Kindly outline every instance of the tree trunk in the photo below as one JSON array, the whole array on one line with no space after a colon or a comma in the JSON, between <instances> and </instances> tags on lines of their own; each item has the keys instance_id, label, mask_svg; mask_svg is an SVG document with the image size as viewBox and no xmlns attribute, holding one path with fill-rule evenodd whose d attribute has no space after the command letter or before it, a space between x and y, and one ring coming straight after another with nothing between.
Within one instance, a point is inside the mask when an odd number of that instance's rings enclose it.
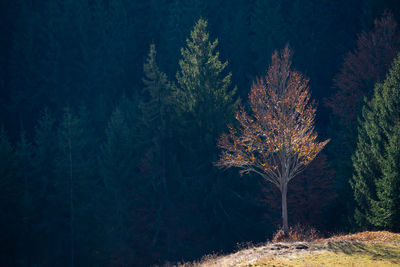
<instances>
[{"instance_id":1,"label":"tree trunk","mask_svg":"<svg viewBox=\"0 0 400 267\"><path fill-rule=\"evenodd\" d=\"M287 183L285 182L281 187L282 205L282 225L285 235L288 235L288 231L289 231L288 227L288 223L287 206Z\"/></svg>"}]
</instances>

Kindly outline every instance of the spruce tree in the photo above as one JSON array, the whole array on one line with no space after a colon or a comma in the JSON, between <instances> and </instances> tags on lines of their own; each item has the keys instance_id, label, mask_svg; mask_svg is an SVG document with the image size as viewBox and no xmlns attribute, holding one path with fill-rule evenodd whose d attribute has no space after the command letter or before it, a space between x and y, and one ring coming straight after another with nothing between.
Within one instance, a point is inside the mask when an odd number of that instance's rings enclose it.
<instances>
[{"instance_id":1,"label":"spruce tree","mask_svg":"<svg viewBox=\"0 0 400 267\"><path fill-rule=\"evenodd\" d=\"M226 174L220 172L211 164L217 160L216 142L218 135L224 130L226 123L233 121L233 115L238 103L236 96L236 88L231 85L231 73L226 72L227 62L221 62L218 51L216 51L218 40L211 42L207 30L207 22L201 18L195 25L185 45L181 50L182 57L179 63L180 68L176 75L177 83L173 93L177 124L175 131L177 158L182 167L181 177L178 181L179 195L185 200L186 208L190 208L191 205L201 205L201 209L192 214L192 218L184 218L186 225L191 224L192 228L185 231L194 231L201 235L211 235L231 241L235 232L231 227L230 223L236 219L229 209L231 195L224 195L228 187L234 184L232 176L229 184ZM217 246L211 238L207 247ZM208 214L205 218L202 213Z\"/></svg>"},{"instance_id":2,"label":"spruce tree","mask_svg":"<svg viewBox=\"0 0 400 267\"><path fill-rule=\"evenodd\" d=\"M154 128L153 130L165 130L166 126L166 122L171 95L171 86L168 81L166 74L159 70L156 60L156 49L154 44L151 44L148 56L143 67L145 77L142 79L145 86L143 90L144 95L144 99L140 105L140 108L144 116L143 121L148 128Z\"/></svg>"},{"instance_id":3,"label":"spruce tree","mask_svg":"<svg viewBox=\"0 0 400 267\"><path fill-rule=\"evenodd\" d=\"M390 71L382 84L377 84L374 89L374 94L372 98L363 108L360 124L357 147L356 151L352 158L355 172L351 180L351 184L357 205L355 213L355 218L358 224L363 228L370 227L395 231L399 231L400 211L400 127L400 55L395 60Z\"/></svg>"},{"instance_id":4,"label":"spruce tree","mask_svg":"<svg viewBox=\"0 0 400 267\"><path fill-rule=\"evenodd\" d=\"M207 30L207 20L199 19L190 34L190 38L186 40L186 47L181 49L182 58L179 62L180 68L176 75L178 85L175 91L175 95L177 103L178 111L192 115L197 123L202 128L214 133L222 130L223 122L231 118L238 102L235 98L236 88L232 88L231 83L231 73L227 74L224 73L229 62L221 62L219 58L219 52L215 50L218 44L218 40L210 42Z\"/></svg>"},{"instance_id":5,"label":"spruce tree","mask_svg":"<svg viewBox=\"0 0 400 267\"><path fill-rule=\"evenodd\" d=\"M168 151L168 137L171 135L169 129L171 125L172 110L171 105L171 85L168 81L166 74L159 70L156 60L156 52L155 45L152 44L147 58L143 68L145 76L143 82L145 86L143 90L144 98L140 104L140 108L142 115L141 127L143 148L148 152L148 157L144 159L145 163L151 165L151 176L155 179L157 184L161 184L163 193L167 193L166 170L166 159Z\"/></svg>"}]
</instances>

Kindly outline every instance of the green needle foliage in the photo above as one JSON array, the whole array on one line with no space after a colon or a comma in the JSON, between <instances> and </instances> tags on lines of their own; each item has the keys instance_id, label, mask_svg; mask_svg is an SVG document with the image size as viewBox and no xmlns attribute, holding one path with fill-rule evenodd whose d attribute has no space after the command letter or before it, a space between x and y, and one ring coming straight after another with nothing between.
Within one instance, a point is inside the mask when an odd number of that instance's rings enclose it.
<instances>
[{"instance_id":1,"label":"green needle foliage","mask_svg":"<svg viewBox=\"0 0 400 267\"><path fill-rule=\"evenodd\" d=\"M373 98L364 106L360 123L357 149L353 157L353 164L355 169L355 173L351 181L357 206L355 213L355 218L358 224L362 227L374 227L388 229L395 231L400 230L400 180L400 54L394 62L392 67L383 84L378 84L375 86Z\"/></svg>"},{"instance_id":2,"label":"green needle foliage","mask_svg":"<svg viewBox=\"0 0 400 267\"><path fill-rule=\"evenodd\" d=\"M218 41L210 42L208 32L206 31L207 23L204 19L199 19L191 33L191 38L186 40L186 47L181 49L182 58L179 62L180 69L176 75L177 80L179 85L175 91L178 110L192 114L200 125L211 130L216 130L215 126L219 125L228 118L232 116L233 112L236 108L238 102L233 99L236 92L236 88L231 89L231 73L224 75L223 73L229 62L222 63L219 58L219 52L215 51Z\"/></svg>"}]
</instances>

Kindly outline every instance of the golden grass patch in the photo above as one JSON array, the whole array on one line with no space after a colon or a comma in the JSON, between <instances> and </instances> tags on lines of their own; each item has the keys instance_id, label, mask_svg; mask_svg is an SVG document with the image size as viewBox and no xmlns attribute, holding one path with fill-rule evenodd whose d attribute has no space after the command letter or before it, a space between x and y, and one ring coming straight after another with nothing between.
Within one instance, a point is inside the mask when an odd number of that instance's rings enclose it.
<instances>
[{"instance_id":1,"label":"golden grass patch","mask_svg":"<svg viewBox=\"0 0 400 267\"><path fill-rule=\"evenodd\" d=\"M316 253L292 259L266 259L246 266L258 267L261 266L274 266L278 267L298 266L302 267L321 266L354 266L361 267L380 266L384 267L389 266L400 266L400 246L392 243L373 243L357 242L340 241L336 242L329 242L327 245L327 250L320 253Z\"/></svg>"}]
</instances>

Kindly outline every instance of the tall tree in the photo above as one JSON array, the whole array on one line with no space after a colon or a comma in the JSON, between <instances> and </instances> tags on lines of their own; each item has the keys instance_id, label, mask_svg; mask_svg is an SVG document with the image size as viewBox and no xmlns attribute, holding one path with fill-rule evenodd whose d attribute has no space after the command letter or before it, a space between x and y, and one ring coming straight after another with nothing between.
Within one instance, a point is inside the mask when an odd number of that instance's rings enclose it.
<instances>
[{"instance_id":1,"label":"tall tree","mask_svg":"<svg viewBox=\"0 0 400 267\"><path fill-rule=\"evenodd\" d=\"M178 194L180 198L190 200L183 202L187 205L181 209L193 210L193 215L190 220L197 221L191 228L185 227L185 236L196 235L200 238L204 236L222 236L216 240L211 239L207 241L210 247L221 247L215 241L223 237L231 240L234 233L229 225L229 221L233 220L226 210L226 204L223 193L229 184L227 175L220 172L214 168L211 163L217 159L216 140L225 127L225 124L233 119L233 113L237 106L238 101L235 95L236 89L231 82L231 74L226 71L228 62L221 62L217 49L218 41L210 42L206 20L200 19L195 25L187 41L185 47L181 49L182 58L179 62L179 70L176 75L177 83L174 89L173 102L177 115L174 119L175 127L175 146L177 159L181 164L181 177L175 180L179 189ZM185 238L195 247L200 244L193 244L192 240ZM181 217L182 221L190 218ZM184 226L189 222L182 222ZM205 213L210 216L201 215Z\"/></svg>"},{"instance_id":2,"label":"tall tree","mask_svg":"<svg viewBox=\"0 0 400 267\"><path fill-rule=\"evenodd\" d=\"M357 111L364 96L371 95L374 84L383 80L394 58L400 49L400 35L397 23L392 13L386 11L380 18L375 20L374 27L371 31L367 32L363 31L358 37L356 49L346 56L341 70L334 79L334 85L338 90L326 103L341 120L352 125L356 124Z\"/></svg>"},{"instance_id":3,"label":"tall tree","mask_svg":"<svg viewBox=\"0 0 400 267\"><path fill-rule=\"evenodd\" d=\"M236 88L231 89L231 73L224 74L228 62L221 62L219 59L219 52L215 50L219 40L212 42L209 41L209 34L206 29L207 23L204 19L199 19L190 34L191 38L187 40L186 47L181 49L182 58L179 62L180 68L176 75L178 86L174 92L176 99L178 110L192 115L197 123L202 126L203 129L214 133L222 130L223 121L226 121L236 108L238 102L234 98L236 92Z\"/></svg>"},{"instance_id":4,"label":"tall tree","mask_svg":"<svg viewBox=\"0 0 400 267\"><path fill-rule=\"evenodd\" d=\"M364 31L358 36L356 48L347 54L345 58L341 69L334 79L334 88L336 88L336 93L326 100L326 104L333 112L330 125L333 143L328 147L328 155L332 162L332 166L336 170L335 179L335 186L339 195L336 209L340 222L337 223L338 227L345 225L352 227L356 227L352 216L354 205L352 198L349 198L352 192L349 181L354 171L351 161L351 155L355 152L357 141L357 122L356 118L359 116L363 97L370 97L373 92L373 88L374 84L383 80L385 75L389 68L392 61L396 54L400 49L400 33L398 29L397 23L391 13L384 13L381 18L376 19L374 27L369 31ZM337 157L340 153L341 157Z\"/></svg>"},{"instance_id":5,"label":"tall tree","mask_svg":"<svg viewBox=\"0 0 400 267\"><path fill-rule=\"evenodd\" d=\"M136 141L133 135L134 128L128 126L124 115L118 107L113 113L108 124L106 131L106 142L102 145L99 159L100 175L103 186L103 196L100 200L101 204L101 223L104 230L105 238L105 243L102 247L105 255L103 259L109 261L113 258L112 264L128 265L132 264L135 254L130 243L132 239L131 218L131 210L134 206L133 200L137 190L135 185L137 173L137 159L135 156L136 147L134 146Z\"/></svg>"},{"instance_id":6,"label":"tall tree","mask_svg":"<svg viewBox=\"0 0 400 267\"><path fill-rule=\"evenodd\" d=\"M221 135L218 145L222 150L217 166L224 167L237 167L242 169L241 174L253 172L260 175L267 181L275 185L281 191L282 203L282 221L284 233L288 233L287 203L287 186L290 180L296 176L310 163L329 141L317 142L317 134L314 130L314 119L316 110L310 100L308 81L302 74L291 69L291 53L287 46L279 55L276 50L272 57L272 63L265 78L257 80L253 85L249 97L253 116L248 115L242 108L236 114L236 118L241 126L237 129L230 125L230 133Z\"/></svg>"},{"instance_id":7,"label":"tall tree","mask_svg":"<svg viewBox=\"0 0 400 267\"><path fill-rule=\"evenodd\" d=\"M354 191L354 195L357 205L355 212L355 218L360 226L364 228L371 227L376 227L382 229L389 229L393 231L399 231L400 209L400 169L399 165L400 159L400 54L395 60L383 84L378 83L375 87L372 99L364 106L360 123L357 148L353 157L353 161L355 172L351 180L351 184Z\"/></svg>"},{"instance_id":8,"label":"tall tree","mask_svg":"<svg viewBox=\"0 0 400 267\"><path fill-rule=\"evenodd\" d=\"M330 167L327 161L327 157L324 153L320 153L316 158L301 174L288 185L288 205L291 209L288 209L288 216L291 220L303 225L316 227L322 231L328 230L333 225L329 222L331 218L330 209L333 200L336 200L336 197L333 185L333 177L334 171ZM280 205L274 200L279 199L280 193L278 189L274 186L270 186L266 185L263 189L263 195L260 201L271 208L264 216L276 225L280 224L279 210L281 209Z\"/></svg>"},{"instance_id":9,"label":"tall tree","mask_svg":"<svg viewBox=\"0 0 400 267\"><path fill-rule=\"evenodd\" d=\"M141 118L141 148L145 151L145 155L141 158L142 174L147 180L153 184L153 192L155 199L160 199L159 203L151 203L151 205L157 206L157 215L154 223L155 227L148 235L151 239L151 248L168 247L172 245L169 237L167 237L165 243L159 241L162 234L169 236L165 231L169 227L165 225L167 222L165 215L171 207L170 190L171 186L168 178L171 171L171 167L168 163L168 158L174 157L173 153L171 135L172 127L171 120L174 114L171 103L172 92L170 83L168 82L167 75L159 69L157 62L155 45L151 44L148 56L143 66L144 76L142 80L144 85L143 92L143 99L140 104Z\"/></svg>"}]
</instances>

